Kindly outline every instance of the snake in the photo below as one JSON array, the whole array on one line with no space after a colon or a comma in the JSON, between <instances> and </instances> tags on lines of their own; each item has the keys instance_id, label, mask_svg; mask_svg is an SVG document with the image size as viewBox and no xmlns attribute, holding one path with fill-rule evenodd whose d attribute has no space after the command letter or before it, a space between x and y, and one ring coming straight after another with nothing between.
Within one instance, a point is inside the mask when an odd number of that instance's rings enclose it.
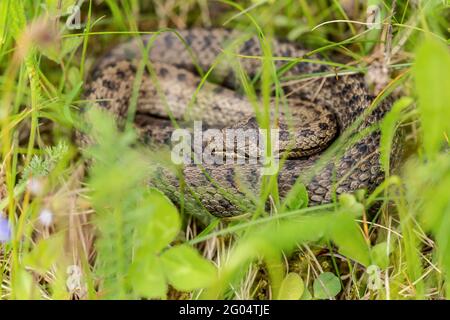
<instances>
[{"instance_id":1,"label":"snake","mask_svg":"<svg viewBox=\"0 0 450 320\"><path fill-rule=\"evenodd\" d=\"M229 128L247 130L261 127L262 113L270 120L270 126L278 129L279 151L282 156L274 178L265 176L263 166L251 162L188 163L175 171L158 165L154 170L149 183L162 191L173 201L194 214L208 213L221 218L234 217L250 212L260 206L258 194L269 181L276 186L279 199L295 198L294 186L301 184L308 195L308 207L332 202L340 195L362 189L372 192L383 180L386 175L380 162L380 123L393 104L389 97L374 105L375 95L371 94L363 73L357 71L339 74L333 64L323 59L316 53L312 54L300 44L282 39L268 38L248 32L221 28L192 28L184 30L159 32L140 36L114 46L95 63L86 82L84 95L93 106L111 112L121 124L131 114L140 137L154 146L171 145L171 138L175 129L192 128L194 121L201 121L202 129L223 133ZM278 80L268 81L269 96L261 89L269 77ZM267 196L263 205L270 208L272 196ZM341 147L336 151L332 151L340 139ZM236 158L239 150L230 150ZM136 91L134 82L139 81Z\"/></svg>"}]
</instances>

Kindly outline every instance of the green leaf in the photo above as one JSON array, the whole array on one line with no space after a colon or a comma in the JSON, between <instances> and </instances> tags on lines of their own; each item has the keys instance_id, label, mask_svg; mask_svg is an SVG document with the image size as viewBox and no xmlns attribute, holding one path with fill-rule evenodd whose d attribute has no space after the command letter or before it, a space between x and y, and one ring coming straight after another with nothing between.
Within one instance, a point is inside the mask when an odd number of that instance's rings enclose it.
<instances>
[{"instance_id":1,"label":"green leaf","mask_svg":"<svg viewBox=\"0 0 450 320\"><path fill-rule=\"evenodd\" d=\"M389 112L384 118L380 126L381 130L380 151L380 161L382 165L385 172L389 172L390 168L390 156L392 147L392 143L394 139L396 130L396 126L402 115L402 111L410 105L414 101L408 97L404 97L399 100L395 102L392 108Z\"/></svg>"},{"instance_id":2,"label":"green leaf","mask_svg":"<svg viewBox=\"0 0 450 320\"><path fill-rule=\"evenodd\" d=\"M299 300L302 296L304 292L305 286L304 288L304 283L301 277L296 273L288 273L281 283L281 285L278 297L279 300Z\"/></svg>"},{"instance_id":3,"label":"green leaf","mask_svg":"<svg viewBox=\"0 0 450 320\"><path fill-rule=\"evenodd\" d=\"M161 261L155 254L160 252L164 248L173 240L179 231L180 227L180 219L177 210L167 197L157 190L152 187L144 196L139 205L139 210L142 218L141 224L136 226L137 230L135 238L136 248L136 253L129 272L130 283L134 291L139 295L147 298L164 297L167 291L167 286L165 272Z\"/></svg>"},{"instance_id":4,"label":"green leaf","mask_svg":"<svg viewBox=\"0 0 450 320\"><path fill-rule=\"evenodd\" d=\"M65 97L64 105L62 106L62 110L60 110L64 118L63 119L67 121L71 124L74 122L71 112L71 106L74 100L78 97L81 90L82 90L83 83L81 80L77 83L72 82L73 86L72 90L69 91ZM75 79L71 78L72 77L76 77L76 73L79 70L75 68L71 68L68 74L68 78L69 82L70 82ZM71 70L77 70L77 71L71 72Z\"/></svg>"},{"instance_id":5,"label":"green leaf","mask_svg":"<svg viewBox=\"0 0 450 320\"><path fill-rule=\"evenodd\" d=\"M80 68L72 67L68 70L67 78L70 84L73 88L76 88L80 86L80 82L82 84L83 82L79 69ZM69 94L70 97L72 97L72 94Z\"/></svg>"},{"instance_id":6,"label":"green leaf","mask_svg":"<svg viewBox=\"0 0 450 320\"><path fill-rule=\"evenodd\" d=\"M310 31L311 30L308 26L301 24L296 27L291 29L292 30L288 33L287 37L290 41L294 41L296 40L302 35Z\"/></svg>"},{"instance_id":7,"label":"green leaf","mask_svg":"<svg viewBox=\"0 0 450 320\"><path fill-rule=\"evenodd\" d=\"M381 269L386 269L389 265L389 257L390 251L388 247L387 242L382 242L377 244L371 249L371 253L372 263L376 265Z\"/></svg>"},{"instance_id":8,"label":"green leaf","mask_svg":"<svg viewBox=\"0 0 450 320\"><path fill-rule=\"evenodd\" d=\"M301 300L312 300L312 298L313 298L311 293L306 287L300 299Z\"/></svg>"},{"instance_id":9,"label":"green leaf","mask_svg":"<svg viewBox=\"0 0 450 320\"><path fill-rule=\"evenodd\" d=\"M153 255L150 255L141 251L136 254L135 259L131 267L129 274L130 283L133 289L133 291L141 297L150 298L164 298L167 291L167 285L162 264L161 263L160 259Z\"/></svg>"},{"instance_id":10,"label":"green leaf","mask_svg":"<svg viewBox=\"0 0 450 320\"><path fill-rule=\"evenodd\" d=\"M59 54L59 59L61 59L68 54L73 52L75 50L82 44L83 40L83 38L81 37L71 37L69 38L65 38L63 42L62 43L62 47Z\"/></svg>"},{"instance_id":11,"label":"green leaf","mask_svg":"<svg viewBox=\"0 0 450 320\"><path fill-rule=\"evenodd\" d=\"M39 48L39 52L43 54L44 56L58 64L62 63L61 62L60 55L60 50L58 47L54 42L53 44L52 44L48 46L44 46Z\"/></svg>"},{"instance_id":12,"label":"green leaf","mask_svg":"<svg viewBox=\"0 0 450 320\"><path fill-rule=\"evenodd\" d=\"M449 136L450 128L450 121L443 121L443 119L450 119L450 109L448 105L450 98L450 54L447 46L432 37L427 37L417 51L416 56L416 62L413 70L415 78L416 89L418 97L418 103L422 126L423 144L427 157L434 158L442 146L444 142L445 135Z\"/></svg>"},{"instance_id":13,"label":"green leaf","mask_svg":"<svg viewBox=\"0 0 450 320\"><path fill-rule=\"evenodd\" d=\"M31 274L27 272L24 268L20 267L16 269L14 278L12 280L11 287L14 288L13 294L13 298L19 300L24 300L39 299L39 290L36 285Z\"/></svg>"},{"instance_id":14,"label":"green leaf","mask_svg":"<svg viewBox=\"0 0 450 320\"><path fill-rule=\"evenodd\" d=\"M305 185L301 183L296 183L291 189L286 196L284 200L283 207L284 210L296 210L307 207L308 205L308 194Z\"/></svg>"},{"instance_id":15,"label":"green leaf","mask_svg":"<svg viewBox=\"0 0 450 320\"><path fill-rule=\"evenodd\" d=\"M407 194L407 199L412 203L417 199L421 199L421 205L415 209L417 215L419 216L421 225L426 232L432 232L436 243L437 255L440 267L445 270L444 274L446 278L446 298L450 297L450 237L448 236L450 232L450 199L447 192L450 188L450 157L444 153L440 153L434 160L423 163L415 159L408 162L405 178L405 185L409 187Z\"/></svg>"},{"instance_id":16,"label":"green leaf","mask_svg":"<svg viewBox=\"0 0 450 320\"><path fill-rule=\"evenodd\" d=\"M210 286L217 276L217 272L215 266L209 261L205 259L193 248L187 245L179 245L168 250L161 255L161 259L163 263L165 273L170 283L178 290L189 291Z\"/></svg>"},{"instance_id":17,"label":"green leaf","mask_svg":"<svg viewBox=\"0 0 450 320\"><path fill-rule=\"evenodd\" d=\"M335 223L331 224L330 237L333 242L339 247L339 252L343 255L348 257L366 266L370 263L370 255L369 248L353 216L347 213L340 213L335 221Z\"/></svg>"},{"instance_id":18,"label":"green leaf","mask_svg":"<svg viewBox=\"0 0 450 320\"><path fill-rule=\"evenodd\" d=\"M335 297L341 290L341 285L340 281L333 273L329 272L325 272L321 274L315 279L313 284L314 294L315 299L330 299Z\"/></svg>"},{"instance_id":19,"label":"green leaf","mask_svg":"<svg viewBox=\"0 0 450 320\"><path fill-rule=\"evenodd\" d=\"M149 217L148 223L139 227L140 238L145 240L146 243L144 244L149 252L158 253L172 242L180 230L181 224L180 218L176 208L165 195L156 189L151 188L146 196L143 205L144 211Z\"/></svg>"},{"instance_id":20,"label":"green leaf","mask_svg":"<svg viewBox=\"0 0 450 320\"><path fill-rule=\"evenodd\" d=\"M349 213L350 213L355 217L360 217L363 215L364 209L364 205L357 201L356 197L352 194L341 194L339 197L339 202L345 210ZM354 193L357 194L357 192Z\"/></svg>"},{"instance_id":21,"label":"green leaf","mask_svg":"<svg viewBox=\"0 0 450 320\"><path fill-rule=\"evenodd\" d=\"M62 63L63 58L68 54L76 50L82 44L83 38L81 37L73 37L69 38L65 38L62 42L58 43L53 43L49 45L40 48L40 52L44 55L49 59L59 64Z\"/></svg>"},{"instance_id":22,"label":"green leaf","mask_svg":"<svg viewBox=\"0 0 450 320\"><path fill-rule=\"evenodd\" d=\"M24 261L25 265L30 268L38 272L43 273L47 272L54 263L55 263L62 253L64 239L63 239L62 235L54 235L49 238L44 240L40 240L34 247L32 251L25 256Z\"/></svg>"}]
</instances>

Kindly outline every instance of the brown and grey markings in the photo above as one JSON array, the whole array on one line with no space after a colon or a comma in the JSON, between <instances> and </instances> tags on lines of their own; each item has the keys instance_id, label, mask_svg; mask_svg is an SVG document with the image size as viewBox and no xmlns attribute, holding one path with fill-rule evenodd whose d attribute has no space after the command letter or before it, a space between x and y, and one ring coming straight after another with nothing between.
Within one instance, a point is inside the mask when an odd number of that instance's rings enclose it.
<instances>
[{"instance_id":1,"label":"brown and grey markings","mask_svg":"<svg viewBox=\"0 0 450 320\"><path fill-rule=\"evenodd\" d=\"M191 127L193 120L201 120L207 128L249 128L256 124L253 106L237 89L233 69L237 62L236 55L222 54L226 52L238 53L243 56L262 56L258 39L232 31L221 29L189 29L180 32L185 44L174 34L169 32L157 36L149 53L151 64L158 79L156 84L148 72L144 74L140 87L135 122L144 139L167 144L173 129L168 116L168 111L182 124ZM329 69L325 64L300 62L283 75L291 80L283 85L289 108L279 115L280 141L280 151L288 153L288 159L279 171L278 180L281 197L285 196L297 179L303 179L307 187L312 205L330 202L336 194L354 191L361 188L372 190L380 183L384 175L379 163L379 131L373 132L349 146L338 156L333 157L307 180L305 176L321 157L324 150L366 110L374 98L369 93L361 74L322 79L318 76L317 81L292 81L291 79L307 73L323 73ZM196 213L206 210L219 217L234 216L253 209L255 205L253 201L261 184L261 168L256 165L215 164L202 167L189 165L184 168L184 178L189 191L184 193L186 209ZM99 60L87 84L85 92L86 97L121 118L126 115L138 64L141 54L139 41L149 42L150 35L117 46L103 58ZM176 203L181 197L178 179L166 169L159 168L151 182L162 190ZM273 40L273 56L301 58L306 52L295 44ZM391 102L387 99L365 118L356 131L361 130L379 121L390 108ZM250 77L257 75L260 68L260 59L240 58L239 62ZM206 81L197 93L202 78L198 73L198 67L205 72L215 65L211 77L217 84ZM233 43L241 43L240 47L226 50ZM284 62L276 60L276 67L281 67ZM214 64L220 55L219 63Z\"/></svg>"}]
</instances>

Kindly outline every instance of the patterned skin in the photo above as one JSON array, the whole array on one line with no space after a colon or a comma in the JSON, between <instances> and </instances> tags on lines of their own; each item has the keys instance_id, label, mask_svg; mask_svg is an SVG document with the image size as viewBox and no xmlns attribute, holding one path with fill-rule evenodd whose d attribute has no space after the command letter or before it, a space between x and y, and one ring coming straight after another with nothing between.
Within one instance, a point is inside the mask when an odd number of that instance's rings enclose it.
<instances>
[{"instance_id":1,"label":"patterned skin","mask_svg":"<svg viewBox=\"0 0 450 320\"><path fill-rule=\"evenodd\" d=\"M239 81L235 78L240 68L250 77L256 77L261 69L263 52L257 37L223 29L192 29L137 38L116 47L99 60L92 72L85 91L85 97L116 115L119 120L126 116L138 65L146 46L150 49L148 55L150 66L144 73L140 87L134 123L143 137L157 143L169 143L175 119L180 126L191 128L193 120L202 120L205 128L240 128L245 129L257 127L255 108L263 108L258 97L253 105L246 95L239 92ZM385 177L379 162L380 131L376 129L361 137L357 137L356 133L378 124L391 106L391 99L386 99L369 111L375 97L371 96L361 74L338 76L316 76L302 81L297 78L309 74L331 72L330 68L315 56L310 57L314 62L295 62L280 76L285 102L280 105L276 125L279 129L280 151L288 158L278 170L278 184L281 197L285 197L298 178L305 184L309 193L310 205L329 203L337 195L361 189L373 190ZM192 164L183 167L183 178L187 189L181 193L179 180L174 173L161 167L157 168L151 184L163 190L177 204L183 195L185 208L193 213L206 211L219 217L228 217L242 214L256 208L255 200L249 195L256 195L260 188L262 179L262 167L254 164L205 164L201 166ZM286 58L300 59L308 52L291 43L273 39L271 46L275 66L278 70L287 63ZM342 149L338 152L325 153L339 136L346 140ZM215 82L202 82L201 74L211 69L209 78ZM271 100L271 119L275 117L275 99ZM394 143L393 155L399 152ZM354 143L345 143L354 139Z\"/></svg>"}]
</instances>

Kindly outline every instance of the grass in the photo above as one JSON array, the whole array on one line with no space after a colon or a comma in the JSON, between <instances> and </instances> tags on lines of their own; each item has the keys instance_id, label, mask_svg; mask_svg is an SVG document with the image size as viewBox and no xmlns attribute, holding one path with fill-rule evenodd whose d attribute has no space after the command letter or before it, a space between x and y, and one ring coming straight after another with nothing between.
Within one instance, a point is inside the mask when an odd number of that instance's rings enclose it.
<instances>
[{"instance_id":1,"label":"grass","mask_svg":"<svg viewBox=\"0 0 450 320\"><path fill-rule=\"evenodd\" d=\"M81 29L67 29L68 7L76 1L38 0L2 0L0 4L0 266L1 299L131 299L146 298L191 299L213 298L234 299L444 299L450 296L450 158L448 154L450 126L450 102L449 4L445 1L368 1L367 5L380 7L381 29L368 29L366 23L366 5L352 6L355 1L320 0L316 1L204 1L142 1L132 0L95 2L81 0ZM146 185L154 161L167 159L167 153L151 151L137 142L137 137L131 128L119 133L112 119L99 112L89 112L87 118L80 119L79 110L90 105L83 98L83 83L95 59L115 43L152 31L165 31L194 25L245 29L259 35L263 50L263 57L238 57L225 50L222 58L236 61L236 72L249 99L256 102L256 91L261 92L262 104L254 103L260 127L270 127L269 104L271 88L275 87L278 108L285 108L281 87L284 80L308 81L336 74L299 75L299 79L284 79L282 71L275 68L274 60L286 60L286 68L311 57L273 57L269 43L271 37L276 36L300 43L324 57L323 63L334 66L337 74L364 72L379 94L374 106L388 93L399 98L382 124L381 164L386 170L386 180L371 194L344 195L331 204L307 208L308 199L303 184L296 185L286 202L279 198L275 177L266 180L259 195L252 195L257 205L255 211L237 219L219 220L183 203L177 209L161 192ZM92 136L100 143L96 146L80 150L73 142L73 131L87 126L93 128ZM258 81L249 78L239 66L238 59L262 59L263 65ZM404 156L392 172L389 154L398 131L403 132ZM346 143L345 136L335 143L330 153L339 152ZM273 200L272 212L266 212L264 205L269 197ZM151 62L143 61L140 70L151 69ZM197 92L211 74L206 71ZM368 210L374 202L379 205L375 213ZM88 170L84 163L95 158Z\"/></svg>"}]
</instances>

